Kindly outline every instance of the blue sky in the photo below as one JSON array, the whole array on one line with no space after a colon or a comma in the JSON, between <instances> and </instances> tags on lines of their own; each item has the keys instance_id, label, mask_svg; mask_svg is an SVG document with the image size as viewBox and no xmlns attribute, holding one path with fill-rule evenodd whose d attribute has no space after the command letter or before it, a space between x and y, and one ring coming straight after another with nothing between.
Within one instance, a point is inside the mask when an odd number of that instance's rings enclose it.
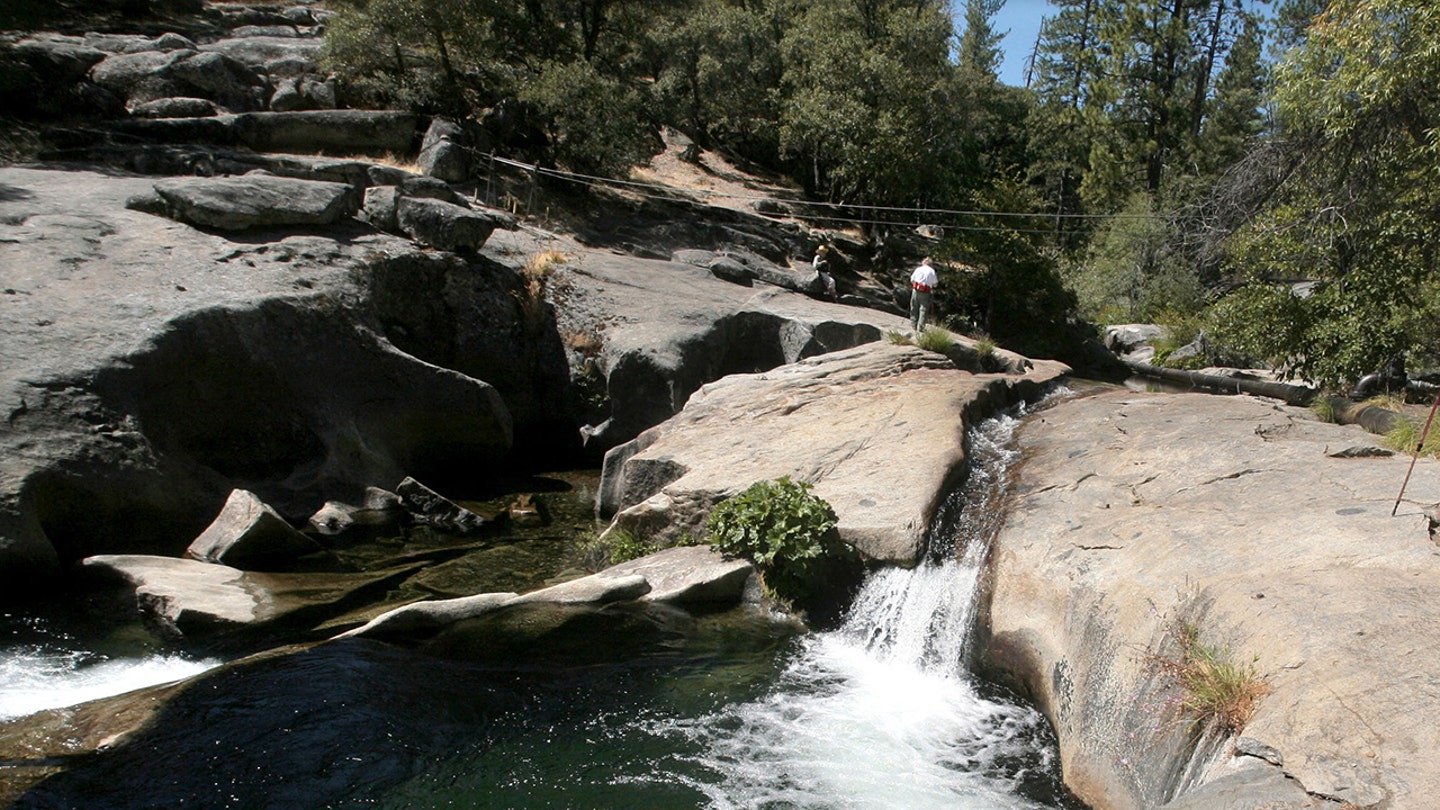
<instances>
[{"instance_id":1,"label":"blue sky","mask_svg":"<svg viewBox=\"0 0 1440 810\"><path fill-rule=\"evenodd\" d=\"M1034 46L1042 18L1052 12L1048 0L1007 0L991 23L997 32L1008 32L1002 41L1003 59L1000 72L1001 82L1023 87L1025 62ZM953 6L963 26L964 0L954 0Z\"/></svg>"},{"instance_id":2,"label":"blue sky","mask_svg":"<svg viewBox=\"0 0 1440 810\"><path fill-rule=\"evenodd\" d=\"M1034 47L1042 19L1054 13L1054 9L1047 0L1007 0L991 22L997 32L1007 32L1001 43L1003 59L1000 71L1000 80L1009 85L1024 86L1025 63ZM952 13L958 22L958 31L963 31L965 0L951 0ZM1245 0L1245 5L1252 10L1266 11L1260 0Z\"/></svg>"}]
</instances>

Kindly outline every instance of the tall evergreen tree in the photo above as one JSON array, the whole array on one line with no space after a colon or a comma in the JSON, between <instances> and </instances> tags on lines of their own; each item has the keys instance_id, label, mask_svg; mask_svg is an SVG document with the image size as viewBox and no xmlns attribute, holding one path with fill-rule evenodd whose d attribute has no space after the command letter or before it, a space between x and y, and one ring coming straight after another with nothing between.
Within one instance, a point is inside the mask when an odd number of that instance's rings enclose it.
<instances>
[{"instance_id":1,"label":"tall evergreen tree","mask_svg":"<svg viewBox=\"0 0 1440 810\"><path fill-rule=\"evenodd\" d=\"M965 28L960 41L958 62L962 71L997 78L1001 60L1000 44L1006 32L997 32L993 25L994 17L1004 5L1005 0L966 0L964 17Z\"/></svg>"}]
</instances>

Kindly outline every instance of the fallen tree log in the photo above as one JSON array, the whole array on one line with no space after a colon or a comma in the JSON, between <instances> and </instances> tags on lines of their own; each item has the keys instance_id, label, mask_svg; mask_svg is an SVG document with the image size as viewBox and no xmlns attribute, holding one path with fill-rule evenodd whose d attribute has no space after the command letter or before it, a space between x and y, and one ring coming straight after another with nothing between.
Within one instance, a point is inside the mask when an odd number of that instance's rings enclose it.
<instances>
[{"instance_id":1,"label":"fallen tree log","mask_svg":"<svg viewBox=\"0 0 1440 810\"><path fill-rule=\"evenodd\" d=\"M1284 400L1287 404L1303 406L1308 405L1319 394L1315 389L1305 386L1241 377L1234 377L1161 367L1137 361L1124 360L1125 364L1137 375L1216 393L1242 393Z\"/></svg>"}]
</instances>

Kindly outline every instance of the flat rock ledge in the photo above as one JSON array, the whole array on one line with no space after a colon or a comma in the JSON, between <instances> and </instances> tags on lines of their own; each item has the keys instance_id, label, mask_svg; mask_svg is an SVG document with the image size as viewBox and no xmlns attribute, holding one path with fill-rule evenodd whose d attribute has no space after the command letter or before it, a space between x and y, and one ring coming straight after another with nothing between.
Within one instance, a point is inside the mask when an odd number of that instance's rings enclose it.
<instances>
[{"instance_id":1,"label":"flat rock ledge","mask_svg":"<svg viewBox=\"0 0 1440 810\"><path fill-rule=\"evenodd\" d=\"M1359 428L1318 422L1305 410L1246 396L1162 395L1111 391L1070 399L1030 417L1018 434L1024 459L993 554L992 586L979 640L982 662L992 674L1007 675L1049 715L1058 736L1065 782L1095 808L1423 807L1440 791L1440 566L1429 513L1440 499L1440 462L1420 459L1396 516L1391 515L1410 458L1336 452L1374 441ZM1176 656L1175 628L1184 621L1198 630L1201 642L1267 678L1269 691L1240 735L1196 734L1174 709L1181 694L1155 667L1156 656Z\"/></svg>"},{"instance_id":2,"label":"flat rock ledge","mask_svg":"<svg viewBox=\"0 0 1440 810\"><path fill-rule=\"evenodd\" d=\"M596 574L521 595L513 593L489 593L451 599L416 602L388 611L364 625L340 634L335 638L363 637L381 640L413 639L430 636L451 625L516 605L548 603L572 605L600 605L637 599L674 604L739 603L747 581L754 573L753 565L742 560L727 560L709 547L676 547L616 566Z\"/></svg>"},{"instance_id":3,"label":"flat rock ledge","mask_svg":"<svg viewBox=\"0 0 1440 810\"><path fill-rule=\"evenodd\" d=\"M382 591L415 571L418 566L361 574L289 574L249 572L218 563L150 555L92 555L81 562L85 572L94 577L124 582L133 590L137 611L153 631L165 638L199 638L279 621L302 610L341 605L355 595L373 588Z\"/></svg>"},{"instance_id":4,"label":"flat rock ledge","mask_svg":"<svg viewBox=\"0 0 1440 810\"><path fill-rule=\"evenodd\" d=\"M933 515L945 495L963 473L965 435L970 423L1010 404L1035 397L1070 370L1066 365L1035 360L1023 374L979 374L961 370L947 357L910 346L878 342L801 361L760 374L734 375L702 387L676 416L607 453L600 490L601 513L616 512L615 523L640 538L663 546L704 535L704 522L715 505L758 481L788 476L814 485L814 492L836 509L840 538L871 560L910 566L916 562Z\"/></svg>"}]
</instances>

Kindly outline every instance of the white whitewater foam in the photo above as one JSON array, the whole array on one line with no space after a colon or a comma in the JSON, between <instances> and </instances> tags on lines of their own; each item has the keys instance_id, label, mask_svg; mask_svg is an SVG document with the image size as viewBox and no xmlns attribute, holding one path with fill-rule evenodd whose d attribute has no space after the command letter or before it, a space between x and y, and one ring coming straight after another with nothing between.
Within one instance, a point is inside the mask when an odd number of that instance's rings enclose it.
<instances>
[{"instance_id":1,"label":"white whitewater foam","mask_svg":"<svg viewBox=\"0 0 1440 810\"><path fill-rule=\"evenodd\" d=\"M47 709L64 707L145 687L180 680L205 671L219 664L218 660L195 660L173 655L152 656L136 659L111 659L88 653L34 645L26 645L0 651L0 721L17 718Z\"/></svg>"}]
</instances>

